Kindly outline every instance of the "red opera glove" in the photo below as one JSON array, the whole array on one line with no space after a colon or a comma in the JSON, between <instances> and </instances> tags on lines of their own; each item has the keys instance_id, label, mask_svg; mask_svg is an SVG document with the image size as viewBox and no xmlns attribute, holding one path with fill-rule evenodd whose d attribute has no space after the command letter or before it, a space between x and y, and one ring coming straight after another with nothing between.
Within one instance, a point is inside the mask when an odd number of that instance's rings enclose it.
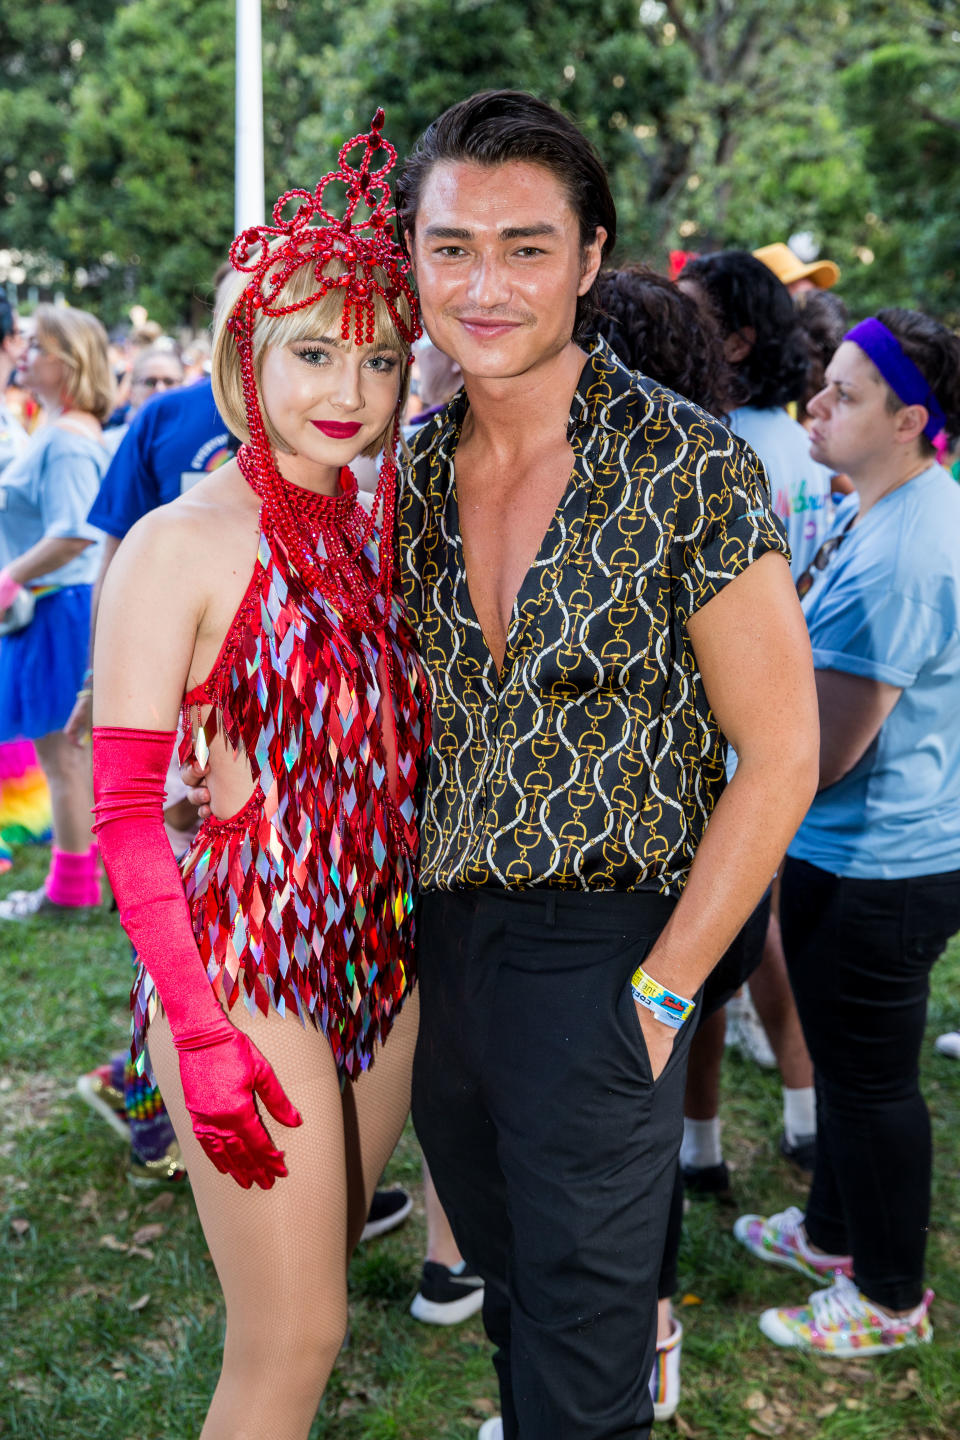
<instances>
[{"instance_id":1,"label":"red opera glove","mask_svg":"<svg viewBox=\"0 0 960 1440\"><path fill-rule=\"evenodd\" d=\"M92 734L96 826L100 849L125 930L156 987L168 1019L178 1055L185 1102L199 1142L216 1168L248 1189L253 1182L270 1189L276 1177L287 1175L282 1153L275 1148L259 1116L255 1096L275 1120L293 1127L302 1123L265 1058L250 1039L229 1022L212 991L196 946L181 877L163 828L164 785L176 735L172 732L95 727Z\"/></svg>"}]
</instances>

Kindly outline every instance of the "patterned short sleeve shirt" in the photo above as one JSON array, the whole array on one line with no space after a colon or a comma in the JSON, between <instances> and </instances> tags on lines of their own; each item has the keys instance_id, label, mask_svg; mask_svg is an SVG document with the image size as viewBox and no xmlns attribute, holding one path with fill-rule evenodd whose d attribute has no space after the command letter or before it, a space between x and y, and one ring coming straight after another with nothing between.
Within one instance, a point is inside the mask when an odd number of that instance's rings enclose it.
<instances>
[{"instance_id":1,"label":"patterned short sleeve shirt","mask_svg":"<svg viewBox=\"0 0 960 1440\"><path fill-rule=\"evenodd\" d=\"M433 692L433 744L421 841L421 887L427 891L486 886L634 890L679 894L724 781L725 745L706 698L684 622L757 558L770 550L790 555L760 462L749 448L703 411L645 377L629 372L603 341L594 342L571 407L568 435L575 457L572 477L514 604L502 674L498 674L470 601L460 534L454 460L467 403L462 393L419 435L404 477L398 514L405 599Z\"/></svg>"}]
</instances>

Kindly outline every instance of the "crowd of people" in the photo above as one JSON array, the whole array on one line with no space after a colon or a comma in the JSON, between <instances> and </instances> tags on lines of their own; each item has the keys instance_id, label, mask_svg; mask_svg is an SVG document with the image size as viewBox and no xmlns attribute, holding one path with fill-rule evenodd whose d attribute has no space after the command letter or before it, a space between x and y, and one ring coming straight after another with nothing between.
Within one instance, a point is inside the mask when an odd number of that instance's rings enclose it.
<instances>
[{"instance_id":1,"label":"crowd of people","mask_svg":"<svg viewBox=\"0 0 960 1440\"><path fill-rule=\"evenodd\" d=\"M377 1187L411 1107L424 1157L429 1241L413 1316L453 1324L483 1308L503 1410L481 1427L481 1440L638 1440L679 1407L683 1328L672 1309L685 1195L730 1197L719 1114L728 1014L780 1070L783 1129L770 1142L810 1180L806 1206L738 1217L733 1235L758 1260L797 1271L817 1288L758 1317L771 1342L821 1355L870 1357L932 1340L924 1266L933 1160L918 1067L931 969L960 925L960 491L950 470L960 438L960 338L932 316L893 307L849 325L832 261L802 261L783 243L689 257L677 279L612 260L618 218L602 163L570 120L532 96L503 91L472 96L439 116L400 167L379 113L314 190L279 197L271 226L243 230L216 276L209 373L193 378L174 342L148 332L118 386L107 334L92 314L44 304L25 323L0 297L0 372L42 407L30 436L0 396L0 742L32 743L50 789L53 841L46 884L0 900L0 927L100 905L102 863L134 952L133 1047L80 1077L80 1093L124 1138L138 1183L190 1186L225 1296L227 1339L203 1439L305 1440L347 1329L347 1265L355 1244L404 1220L411 1197ZM960 1059L960 1031L937 1048Z\"/></svg>"}]
</instances>

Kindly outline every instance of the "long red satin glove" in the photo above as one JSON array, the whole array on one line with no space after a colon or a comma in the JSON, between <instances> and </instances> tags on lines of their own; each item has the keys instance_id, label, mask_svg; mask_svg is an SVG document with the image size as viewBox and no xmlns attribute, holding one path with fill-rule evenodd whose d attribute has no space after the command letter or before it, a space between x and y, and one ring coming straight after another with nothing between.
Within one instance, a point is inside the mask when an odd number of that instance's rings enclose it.
<instances>
[{"instance_id":1,"label":"long red satin glove","mask_svg":"<svg viewBox=\"0 0 960 1440\"><path fill-rule=\"evenodd\" d=\"M282 1153L275 1148L257 1112L255 1095L278 1122L292 1127L302 1124L301 1116L287 1098L271 1066L250 1039L229 1022L213 993L198 952L181 877L163 827L164 785L176 733L97 727L93 731L93 763L96 825L100 849L125 930L155 984L169 1022L178 1056L185 1102L199 1142L216 1168L248 1189L253 1182L266 1189L287 1173Z\"/></svg>"}]
</instances>

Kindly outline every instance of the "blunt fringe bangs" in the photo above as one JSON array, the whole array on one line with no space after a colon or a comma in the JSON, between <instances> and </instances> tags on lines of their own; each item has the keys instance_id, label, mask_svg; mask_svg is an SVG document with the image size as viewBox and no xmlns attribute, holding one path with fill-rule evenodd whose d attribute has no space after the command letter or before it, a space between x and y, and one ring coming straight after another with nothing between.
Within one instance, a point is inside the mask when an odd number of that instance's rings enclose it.
<instances>
[{"instance_id":1,"label":"blunt fringe bangs","mask_svg":"<svg viewBox=\"0 0 960 1440\"><path fill-rule=\"evenodd\" d=\"M218 285L214 315L211 375L215 403L230 432L245 443L250 439L245 406L240 361L235 341L226 323L251 278L247 273L233 272ZM325 335L339 336L343 310L344 291L337 289L299 310L275 318L256 311L253 340L254 375L259 393L264 355L267 347L284 347L297 340L318 339ZM396 348L405 359L410 349L398 334L386 303L374 292L374 345ZM283 303L291 304L308 297L317 289L313 263L306 263L293 274L282 291ZM268 415L263 411L264 426L271 447L282 454L287 448L273 427ZM374 456L390 442L392 424L364 454ZM402 408L409 392L409 366L403 364L399 399ZM344 272L345 266L332 260L323 272L334 277ZM402 293L395 302L405 323L411 318ZM388 278L381 272L373 272L386 286ZM274 249L285 242L277 240Z\"/></svg>"}]
</instances>

